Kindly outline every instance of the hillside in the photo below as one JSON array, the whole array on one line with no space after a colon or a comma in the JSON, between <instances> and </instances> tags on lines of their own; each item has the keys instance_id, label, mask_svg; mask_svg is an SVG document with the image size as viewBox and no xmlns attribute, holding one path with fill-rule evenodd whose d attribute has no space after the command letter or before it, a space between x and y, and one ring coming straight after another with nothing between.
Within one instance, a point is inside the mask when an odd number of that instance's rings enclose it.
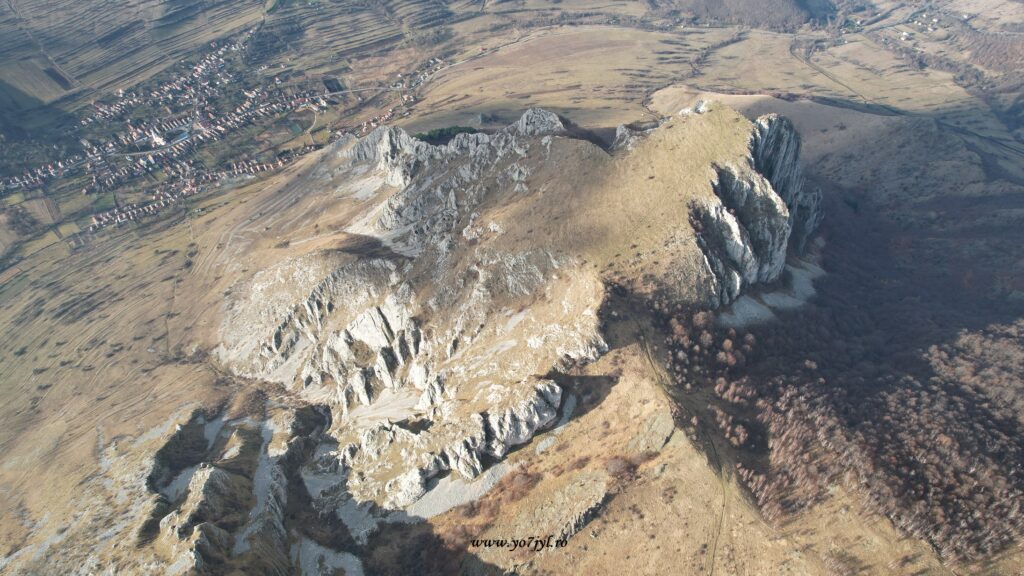
<instances>
[{"instance_id":1,"label":"hillside","mask_svg":"<svg viewBox=\"0 0 1024 576\"><path fill-rule=\"evenodd\" d=\"M228 245L193 241L197 265L173 287L185 308L173 314L175 323L209 328L185 332L175 348L189 355L148 373L154 387L163 388L161 373L177 364L202 373L204 363L227 376L230 389L247 381L274 384L245 405L197 412L152 456L124 445L103 467L113 484L94 477L73 504L78 513L117 528L120 538L139 541L132 556L110 547L87 558L65 555L65 562L181 562L184 554L199 566L287 564L294 529L312 539L330 525L338 544L347 527L355 543L341 548L357 555L368 537L355 529L421 505L429 478L449 470L467 481L567 413L559 372L597 360L609 349L601 326L608 307L605 284L612 283L639 295L665 294L689 306L730 301L743 286L777 278L794 221L785 203L800 204L801 193L793 129L780 118L766 118L756 127L730 110L717 108L670 120L647 135L622 129L621 147L611 154L586 141L571 139L555 114L531 109L517 123L494 134L461 134L445 147L416 142L400 129L381 128L361 140L341 140L295 178L288 209L263 222L263 237L280 239ZM72 332L79 319L95 325L89 316L67 315L85 303L74 299L55 308L32 300L11 308L11 322L31 326L31 319L57 314ZM298 499L318 514L338 508L342 525L292 524L279 508ZM80 361L52 373L47 395L75 394L67 371L91 370ZM130 371L120 385L108 380L106 395L124 402L138 394ZM121 506L103 506L105 485L138 491ZM109 359L147 345L146 337L131 344L103 342ZM39 445L32 432L2 440L10 452ZM63 537L79 551L96 534L75 528ZM48 416L16 409L29 431ZM220 258L237 271L225 279L209 266ZM254 521L237 525L238 506L252 507ZM49 344L49 337L32 345L34 358ZM694 218L702 221L699 238L688 226ZM350 223L337 228L327 223L343 216ZM232 533L234 552L219 546ZM762 175L754 167L760 163L776 167ZM655 215L646 208L657 203L668 208ZM255 504L243 496L254 482ZM132 322L119 314L119 331ZM52 514L63 507L50 496ZM319 217L302 218L314 205ZM250 541L260 553L247 556ZM202 220L220 220L217 210ZM280 206L282 196L265 197Z\"/></svg>"},{"instance_id":2,"label":"hillside","mask_svg":"<svg viewBox=\"0 0 1024 576\"><path fill-rule=\"evenodd\" d=\"M675 11L706 21L725 22L774 29L795 29L812 20L825 21L836 14L834 3L827 0L781 0L762 2L753 2L746 0L729 0L717 2L708 0L672 0L652 3L662 10Z\"/></svg>"}]
</instances>

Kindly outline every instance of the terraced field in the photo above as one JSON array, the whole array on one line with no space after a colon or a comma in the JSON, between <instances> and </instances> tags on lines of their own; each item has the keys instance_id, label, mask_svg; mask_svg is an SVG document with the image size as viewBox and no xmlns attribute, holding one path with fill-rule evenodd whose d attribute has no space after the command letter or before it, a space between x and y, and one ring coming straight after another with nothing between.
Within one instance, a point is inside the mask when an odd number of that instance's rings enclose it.
<instances>
[{"instance_id":1,"label":"terraced field","mask_svg":"<svg viewBox=\"0 0 1024 576\"><path fill-rule=\"evenodd\" d=\"M401 29L381 14L373 12L363 5L353 2L321 4L278 2L270 11L265 24L253 39L253 50L265 58L275 56L288 50L301 51L319 51L330 60L345 52L375 44L395 40L401 37Z\"/></svg>"},{"instance_id":2,"label":"terraced field","mask_svg":"<svg viewBox=\"0 0 1024 576\"><path fill-rule=\"evenodd\" d=\"M11 0L0 3L0 102L8 124L29 128L39 125L53 125L47 106L54 104L67 111L121 88L126 88L154 75L210 41L258 26L249 57L253 62L270 61L287 53L287 60L299 55L329 66L353 54L392 45L418 30L442 24L454 15L441 0L394 0L374 4L351 0L338 2L294 2L286 0L266 4L259 0L201 2L189 0L143 0L127 3L101 2L41 2L29 0ZM35 112L27 119L17 112Z\"/></svg>"},{"instance_id":3,"label":"terraced field","mask_svg":"<svg viewBox=\"0 0 1024 576\"><path fill-rule=\"evenodd\" d=\"M61 108L67 110L120 88L126 88L159 72L206 43L256 25L262 16L263 7L261 2L225 0L208 2L145 0L137 2L43 2L10 0L0 6L0 99L13 107L4 106L8 112L28 111L44 117L42 106L59 102ZM47 118L30 117L27 123L30 128L34 121L46 124ZM22 125L27 121L14 115Z\"/></svg>"}]
</instances>

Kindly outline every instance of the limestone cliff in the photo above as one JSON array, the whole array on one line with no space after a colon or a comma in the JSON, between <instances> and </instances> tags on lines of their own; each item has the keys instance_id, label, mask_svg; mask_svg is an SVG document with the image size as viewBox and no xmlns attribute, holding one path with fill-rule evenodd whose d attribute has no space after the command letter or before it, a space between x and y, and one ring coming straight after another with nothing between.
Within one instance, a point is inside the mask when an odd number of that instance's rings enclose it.
<instances>
[{"instance_id":1,"label":"limestone cliff","mask_svg":"<svg viewBox=\"0 0 1024 576\"><path fill-rule=\"evenodd\" d=\"M716 289L710 302L714 306L728 304L737 298L745 286L775 281L783 270L789 248L801 251L807 238L819 224L821 218L820 191L808 192L805 188L800 162L800 137L788 120L777 115L766 115L757 119L749 144L749 156L743 164L716 167L716 177L712 185L716 198L694 205L694 217L699 228L698 240L705 255L707 267L715 281Z\"/></svg>"},{"instance_id":2,"label":"limestone cliff","mask_svg":"<svg viewBox=\"0 0 1024 576\"><path fill-rule=\"evenodd\" d=\"M555 418L562 393L556 383L534 376L597 358L605 349L597 313L603 298L603 279L579 266L600 253L588 245L567 249L576 239L569 236L560 242L506 241L504 237L522 233L523 221L494 219L495 211L562 200L543 198L531 188L559 185L557 154L590 154L597 163L609 157L588 143L568 138L562 120L548 111L530 110L517 122L492 134L459 134L447 145L435 146L414 139L399 128L382 127L362 139L346 138L330 149L317 171L344 191L354 180L372 185L350 193L364 201L361 215L351 222L348 232L377 239L392 252L363 256L324 252L284 260L238 285L237 296L228 301L218 358L237 375L279 382L307 400L333 407L332 428L347 489L357 498L395 509L414 503L429 478L451 469L470 478L482 472L481 457L502 458L510 447L525 442ZM704 304L715 306L733 301L746 286L773 281L781 274L793 233L807 234L818 218L814 196L806 193L799 164L800 141L790 122L778 116L765 116L743 133L731 127L744 154L714 159L710 195L665 187L681 207L688 200L697 235L686 232L687 222L664 217L657 223L667 238L657 244L697 243L696 258L703 262ZM659 142L672 124L619 130L621 162L665 149ZM595 226L584 205L565 204L566 225ZM687 122L725 122L728 117L707 104ZM608 182L594 182L591 190L576 188L592 204L603 202ZM670 256L663 282L668 284L686 260ZM609 210L597 216L616 224L630 215ZM262 309L260 300L281 304Z\"/></svg>"},{"instance_id":3,"label":"limestone cliff","mask_svg":"<svg viewBox=\"0 0 1024 576\"><path fill-rule=\"evenodd\" d=\"M378 238L394 251L392 257L346 258L330 252L285 260L238 287L244 297L229 301L218 357L229 369L242 376L279 382L309 401L327 404L333 408L340 488L363 501L398 510L415 502L429 478L452 469L470 479L482 472L481 458L502 458L512 446L523 443L556 418L562 392L556 383L533 376L570 363L593 361L605 348L598 326L600 284L591 280L559 278L559 271L573 260L538 249L518 250L481 245L472 258L454 256L462 243L500 234L496 225L478 230L480 206L503 194L525 194L532 164L542 161L552 136L565 130L557 115L532 109L514 124L493 134L462 134L443 147L418 142L399 128L382 127L365 138L342 140L329 153L334 178L373 178L380 188L361 219L351 224L350 231ZM555 313L530 318L509 311L517 301L520 308L541 291L553 296ZM284 301L295 298L292 306L262 311L252 298ZM415 432L404 422L420 421ZM312 270L320 280L305 279Z\"/></svg>"}]
</instances>

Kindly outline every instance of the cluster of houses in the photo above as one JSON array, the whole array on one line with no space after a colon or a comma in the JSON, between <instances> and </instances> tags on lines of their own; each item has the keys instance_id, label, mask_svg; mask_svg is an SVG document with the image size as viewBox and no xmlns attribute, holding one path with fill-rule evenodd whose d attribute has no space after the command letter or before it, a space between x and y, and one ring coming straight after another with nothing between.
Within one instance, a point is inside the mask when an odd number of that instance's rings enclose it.
<instances>
[{"instance_id":1,"label":"cluster of houses","mask_svg":"<svg viewBox=\"0 0 1024 576\"><path fill-rule=\"evenodd\" d=\"M119 90L117 100L111 103L94 103L94 113L82 120L83 126L100 120L111 121L130 116L139 105L160 105L167 114L163 119L151 122L126 120L123 129L110 140L96 145L82 138L87 157L78 154L26 171L23 175L0 179L0 194L8 191L40 187L49 179L72 175L81 168L91 172L91 182L82 192L89 193L107 190L159 168L172 169L178 165L176 159L195 150L195 144L220 140L232 131L245 127L257 119L307 108L319 111L329 107L324 95L313 89L282 88L243 90L245 99L230 113L219 115L203 104L223 96L220 86L234 80L225 59L229 52L242 50L251 33L242 38L219 47L212 43L214 50L181 74L147 92ZM398 75L397 88L417 88L432 74L448 65L443 59L434 57L412 72ZM417 101L413 94L403 94L400 106L395 106L363 123L356 132L362 135L398 116L410 115L406 108ZM123 153L125 162L112 160ZM182 111L174 115L170 104ZM147 154L144 147L152 151Z\"/></svg>"},{"instance_id":2,"label":"cluster of houses","mask_svg":"<svg viewBox=\"0 0 1024 576\"><path fill-rule=\"evenodd\" d=\"M263 90L245 91L246 100L229 113L219 117L210 112L201 112L198 119L179 118L147 124L133 125L129 122L127 131L119 135L116 140L125 147L117 147L112 141L101 148L87 147L89 161L85 167L92 172L91 183L81 191L88 194L112 189L134 179L159 170L171 178L191 177L196 171L190 158L198 145L219 140L231 132L246 126L258 118L289 112L304 106L322 110L329 105L314 91L305 91L294 94L283 92L269 93ZM122 152L129 145L137 145L146 140L158 148L148 152ZM233 167L223 172L212 172L209 179L216 179L234 171ZM107 162L105 157L116 157L121 152L125 157L115 165ZM257 168L246 165L242 170L264 171L269 168ZM178 135L168 142L164 137L174 133Z\"/></svg>"},{"instance_id":3,"label":"cluster of houses","mask_svg":"<svg viewBox=\"0 0 1024 576\"><path fill-rule=\"evenodd\" d=\"M98 102L93 104L94 110L93 115L82 119L81 124L86 125L102 120L108 121L118 119L132 112L134 108L143 105L167 106L172 105L179 107L191 106L204 97L216 97L217 87L230 83L234 78L226 69L227 63L224 58L230 52L236 52L243 48L248 36L217 48L215 43L210 43L215 50L205 56L196 64L171 80L161 83L146 94L131 91L126 94L123 90L118 90L118 99L111 103Z\"/></svg>"},{"instance_id":4,"label":"cluster of houses","mask_svg":"<svg viewBox=\"0 0 1024 576\"><path fill-rule=\"evenodd\" d=\"M219 180L224 178L254 175L283 167L286 160L285 158L280 158L273 162L265 163L243 160L236 163L232 162L229 168L222 171L204 173L201 177L202 181L207 182Z\"/></svg>"},{"instance_id":5,"label":"cluster of houses","mask_svg":"<svg viewBox=\"0 0 1024 576\"><path fill-rule=\"evenodd\" d=\"M244 92L246 99L232 111L219 117L208 109L200 111L193 117L184 117L155 123L151 125L133 126L129 123L127 133L118 136L119 141L126 145L133 144L137 145L148 140L154 148L168 148L159 150L160 155L191 150L185 144L190 141L209 142L218 140L232 131L245 127L257 119L290 112L302 107L311 107L324 110L329 104L311 90L294 93L279 91L272 94L262 89ZM168 141L169 135L176 135Z\"/></svg>"},{"instance_id":6,"label":"cluster of houses","mask_svg":"<svg viewBox=\"0 0 1024 576\"><path fill-rule=\"evenodd\" d=\"M409 89L414 90L423 84L433 74L443 69L449 65L443 58L433 57L411 73L397 75L397 81L391 84L389 88L395 90ZM401 96L400 106L390 107L385 113L377 115L362 123L355 132L361 136L399 116L408 116L411 112L407 109L417 101L416 95L410 93L406 93ZM362 98L358 98L361 103Z\"/></svg>"},{"instance_id":7,"label":"cluster of houses","mask_svg":"<svg viewBox=\"0 0 1024 576\"><path fill-rule=\"evenodd\" d=\"M224 134L232 130L241 128L258 118L290 112L302 107L312 107L318 109L327 109L328 103L314 90L308 90L292 93L286 90L278 91L272 94L264 90L245 91L246 99L230 113L216 119L212 114L207 114L206 121L201 122L201 126L208 132L217 132Z\"/></svg>"},{"instance_id":8,"label":"cluster of houses","mask_svg":"<svg viewBox=\"0 0 1024 576\"><path fill-rule=\"evenodd\" d=\"M397 116L408 116L411 112L407 109L400 109L397 107L390 107L385 113L375 116L361 124L358 133L361 137L379 126L383 125ZM408 105L416 101L412 95L404 95L402 98L402 104Z\"/></svg>"},{"instance_id":9,"label":"cluster of houses","mask_svg":"<svg viewBox=\"0 0 1024 576\"><path fill-rule=\"evenodd\" d=\"M407 88L414 89L420 86L424 82L433 74L448 66L447 62L441 58L433 57L413 72L405 75L398 74L399 82L392 86L394 88Z\"/></svg>"},{"instance_id":10,"label":"cluster of houses","mask_svg":"<svg viewBox=\"0 0 1024 576\"><path fill-rule=\"evenodd\" d=\"M0 180L0 192L40 187L49 179L70 175L82 167L92 172L91 184L84 192L96 192L112 188L134 177L141 176L159 167L167 168L176 164L176 159L193 151L195 147L193 142L210 142L219 140L232 131L245 127L256 119L290 112L303 107L324 111L329 105L314 89L293 93L282 90L272 94L264 90L245 91L246 99L230 113L219 117L208 111L201 113L199 120L183 117L149 123L134 124L128 120L125 130L117 134L113 140L97 146L83 139L86 157L79 154L29 170L21 175ZM155 149L151 153L126 153L124 149L133 146L140 146L147 142ZM126 164L113 167L102 156L113 156L125 153Z\"/></svg>"},{"instance_id":11,"label":"cluster of houses","mask_svg":"<svg viewBox=\"0 0 1024 576\"><path fill-rule=\"evenodd\" d=\"M911 23L917 26L921 29L925 29L929 32L934 32L942 27L939 17L934 17L929 18L927 13L922 13L919 18L913 19ZM966 20L969 15L964 15Z\"/></svg>"},{"instance_id":12,"label":"cluster of houses","mask_svg":"<svg viewBox=\"0 0 1024 576\"><path fill-rule=\"evenodd\" d=\"M131 120L126 121L126 129L98 148L83 139L83 144L91 161L84 163L81 155L76 155L26 171L23 175L0 180L0 193L12 190L40 187L49 179L73 174L72 170L83 166L100 168L93 174L91 191L115 185L129 175L140 174L137 160L127 166L113 169L105 162L99 162L92 158L99 150L105 154L116 154L120 152L119 146L140 146L146 143L156 149L169 144L177 149L168 152L183 152L184 146L177 146L187 140L192 119L186 115L177 118L133 125ZM231 81L232 77L226 70L225 56L228 52L240 50L248 37L221 46L205 56L196 64L177 77L161 84L147 93L119 90L117 99L110 103L97 102L93 104L93 113L79 121L83 127L100 121L109 122L128 116L139 106L148 105L162 107L169 117L172 112L168 105L174 102L180 109L190 108L206 97L214 98L219 95L217 86ZM177 136L168 142L167 135L175 132Z\"/></svg>"},{"instance_id":13,"label":"cluster of houses","mask_svg":"<svg viewBox=\"0 0 1024 576\"><path fill-rule=\"evenodd\" d=\"M103 121L112 120L120 117L134 108L141 105L145 102L143 98L133 92L125 94L123 90L118 90L118 100L110 104L105 104L98 102L93 103L93 115L85 117L80 120L80 125L85 126L103 120Z\"/></svg>"},{"instance_id":14,"label":"cluster of houses","mask_svg":"<svg viewBox=\"0 0 1024 576\"><path fill-rule=\"evenodd\" d=\"M166 149L156 152L125 157L126 162L117 166L107 163L105 157L101 155L90 156L90 166L92 174L90 185L81 191L86 194L100 192L115 188L125 182L159 170L164 172L168 177L179 177L193 173L193 160L181 158L194 147L190 142L184 141L175 144Z\"/></svg>"},{"instance_id":15,"label":"cluster of houses","mask_svg":"<svg viewBox=\"0 0 1024 576\"><path fill-rule=\"evenodd\" d=\"M182 133L187 134L192 124L191 118L186 116L137 125L133 125L131 121L127 121L125 131L116 135L116 140L125 146L140 146L148 141L151 147L160 147L168 144L164 136L170 133Z\"/></svg>"},{"instance_id":16,"label":"cluster of houses","mask_svg":"<svg viewBox=\"0 0 1024 576\"><path fill-rule=\"evenodd\" d=\"M41 186L45 181L63 176L77 169L81 164L83 159L81 155L76 154L67 158L25 171L22 175L5 178L0 181L0 193L25 189L31 189Z\"/></svg>"},{"instance_id":17,"label":"cluster of houses","mask_svg":"<svg viewBox=\"0 0 1024 576\"><path fill-rule=\"evenodd\" d=\"M97 143L81 138L86 155L75 155L0 181L0 194L10 190L42 186L47 179L62 177L84 170L92 180L81 190L85 194L114 189L132 180L157 172L163 172L163 181L152 191L152 201L129 204L93 216L89 232L134 221L153 215L204 189L207 185L228 178L249 177L281 168L293 159L319 148L316 144L293 150L270 162L243 160L216 169L199 169L191 157L200 144L219 140L259 119L306 109L320 111L329 108L324 91L282 85L278 79L269 87L241 91L245 98L228 113L220 113L213 104L224 96L221 86L235 80L228 67L227 53L244 48L246 38L217 48L180 75L147 91L118 92L118 99L111 103L95 103L92 115L82 120L82 125L124 119L124 128L110 139ZM365 122L355 132L364 134L396 117L410 115L409 107L417 101L412 93L404 93L397 105ZM397 89L414 89L448 64L440 58L432 58L414 72L398 76ZM129 119L141 105L165 112L162 118L150 122ZM333 131L331 140L343 134Z\"/></svg>"},{"instance_id":18,"label":"cluster of houses","mask_svg":"<svg viewBox=\"0 0 1024 576\"><path fill-rule=\"evenodd\" d=\"M381 125L385 124L394 117L396 113L396 107L391 107L383 114L375 116L368 120L362 123L358 131L360 136L364 135Z\"/></svg>"},{"instance_id":19,"label":"cluster of houses","mask_svg":"<svg viewBox=\"0 0 1024 576\"><path fill-rule=\"evenodd\" d=\"M188 180L180 180L173 185L164 188L155 194L153 201L145 204L139 203L133 203L104 212L92 215L92 222L88 229L89 232L95 232L105 227L124 224L157 214L162 210L176 203L182 199L196 194L201 190L193 178Z\"/></svg>"},{"instance_id":20,"label":"cluster of houses","mask_svg":"<svg viewBox=\"0 0 1024 576\"><path fill-rule=\"evenodd\" d=\"M273 162L267 163L245 160L235 163L231 163L229 169L213 172L196 173L190 164L180 163L171 167L170 172L177 177L157 187L152 194L152 201L147 203L134 203L93 215L88 231L95 232L105 227L126 224L148 216L154 216L183 199L194 195L205 190L204 184L212 183L228 178L251 176L281 168L293 157L282 157Z\"/></svg>"}]
</instances>

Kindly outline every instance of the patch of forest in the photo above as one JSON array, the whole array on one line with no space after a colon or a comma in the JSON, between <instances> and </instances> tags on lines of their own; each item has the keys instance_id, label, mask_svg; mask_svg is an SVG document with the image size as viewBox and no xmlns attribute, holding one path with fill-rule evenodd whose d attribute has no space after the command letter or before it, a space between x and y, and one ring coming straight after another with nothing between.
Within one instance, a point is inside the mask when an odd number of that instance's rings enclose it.
<instances>
[{"instance_id":1,"label":"patch of forest","mask_svg":"<svg viewBox=\"0 0 1024 576\"><path fill-rule=\"evenodd\" d=\"M839 484L862 497L872 509L890 518L903 533L928 541L946 560L986 558L1024 537L1024 422L1020 417L1024 390L1024 324L1006 303L990 303L938 276L950 272L907 267L889 255L892 239L883 223L861 213L834 217L841 208L832 207L828 228L827 275L817 282L818 295L811 305L769 323L738 331L717 325L712 312L689 312L660 297L650 304L663 326L668 347L666 366L683 394L713 398L693 416L692 424L716 430L735 450L736 471L767 520L776 520L825 499L831 487Z\"/></svg>"}]
</instances>

